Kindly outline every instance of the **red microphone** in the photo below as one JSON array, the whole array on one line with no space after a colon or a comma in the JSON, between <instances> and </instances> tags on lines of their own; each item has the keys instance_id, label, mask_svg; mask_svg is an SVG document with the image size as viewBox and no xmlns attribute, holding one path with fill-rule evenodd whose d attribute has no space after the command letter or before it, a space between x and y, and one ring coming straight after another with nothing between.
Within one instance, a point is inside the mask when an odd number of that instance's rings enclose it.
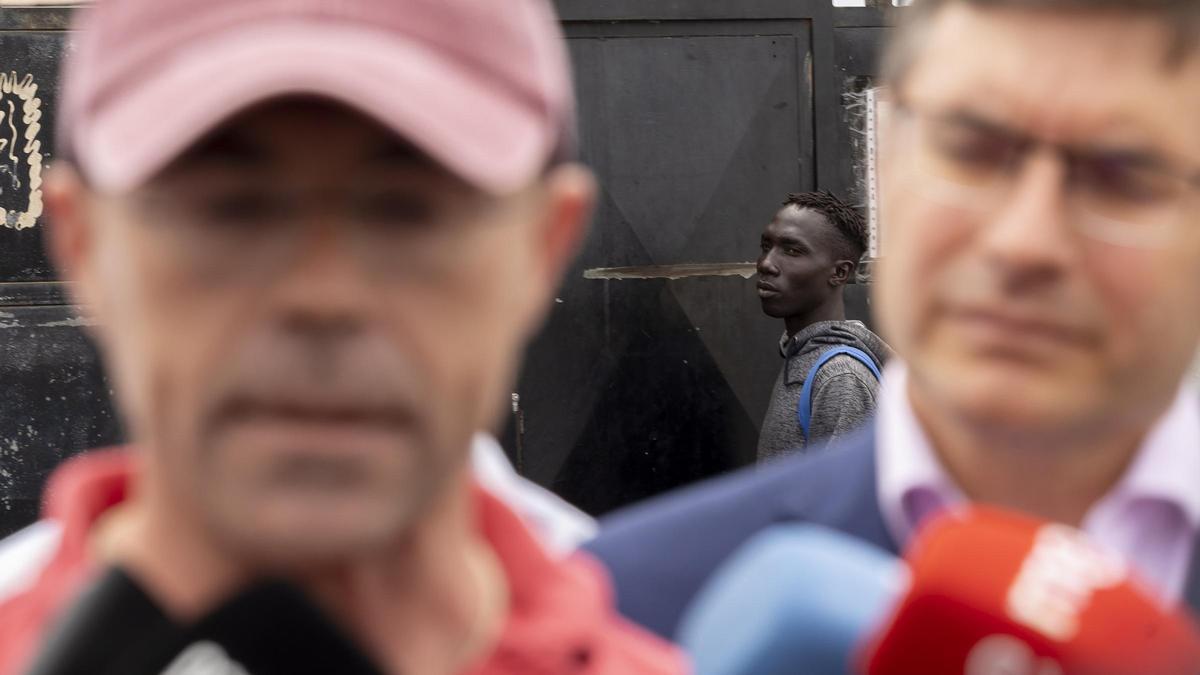
<instances>
[{"instance_id":1,"label":"red microphone","mask_svg":"<svg viewBox=\"0 0 1200 675\"><path fill-rule=\"evenodd\" d=\"M1193 620L1180 610L1163 606L1130 578L1126 564L1098 548L1076 529L988 507L974 507L944 515L926 526L905 557L912 573L910 588L862 654L863 671L871 675L957 674L972 675L1200 675L1200 631Z\"/></svg>"}]
</instances>

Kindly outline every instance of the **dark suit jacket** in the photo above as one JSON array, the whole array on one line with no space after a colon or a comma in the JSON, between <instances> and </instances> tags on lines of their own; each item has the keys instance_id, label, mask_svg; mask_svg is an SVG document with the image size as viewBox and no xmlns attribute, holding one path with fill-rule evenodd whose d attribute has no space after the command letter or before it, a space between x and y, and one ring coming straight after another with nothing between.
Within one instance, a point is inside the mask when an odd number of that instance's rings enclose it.
<instances>
[{"instance_id":1,"label":"dark suit jacket","mask_svg":"<svg viewBox=\"0 0 1200 675\"><path fill-rule=\"evenodd\" d=\"M746 540L767 526L788 522L808 522L835 529L867 541L895 554L899 550L886 528L877 499L874 431L870 428L834 446L770 464L766 469L751 468L635 506L603 520L601 535L584 546L608 566L614 581L619 610L627 617L663 636L671 639L688 604L717 566ZM1185 595L1187 604L1200 616L1200 539L1193 553Z\"/></svg>"}]
</instances>

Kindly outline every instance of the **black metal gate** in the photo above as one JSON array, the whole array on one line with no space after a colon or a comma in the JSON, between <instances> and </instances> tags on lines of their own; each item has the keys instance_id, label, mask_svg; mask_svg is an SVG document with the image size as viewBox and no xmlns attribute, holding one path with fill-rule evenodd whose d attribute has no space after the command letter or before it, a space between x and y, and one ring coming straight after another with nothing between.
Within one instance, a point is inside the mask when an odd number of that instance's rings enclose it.
<instances>
[{"instance_id":1,"label":"black metal gate","mask_svg":"<svg viewBox=\"0 0 1200 675\"><path fill-rule=\"evenodd\" d=\"M564 285L546 330L532 345L519 387L520 428L507 431L506 446L521 446L521 471L590 511L599 512L751 461L770 388L781 362L776 346L782 325L761 315L751 275L761 229L788 192L823 188L845 193L856 183L854 152L842 98L872 66L881 28L879 10L834 11L829 0L749 0L722 2L560 0L558 4L575 61L584 158L600 175L604 190L593 232ZM865 293L857 287L852 294L851 315L866 318ZM847 59L839 63L836 48L844 44Z\"/></svg>"}]
</instances>

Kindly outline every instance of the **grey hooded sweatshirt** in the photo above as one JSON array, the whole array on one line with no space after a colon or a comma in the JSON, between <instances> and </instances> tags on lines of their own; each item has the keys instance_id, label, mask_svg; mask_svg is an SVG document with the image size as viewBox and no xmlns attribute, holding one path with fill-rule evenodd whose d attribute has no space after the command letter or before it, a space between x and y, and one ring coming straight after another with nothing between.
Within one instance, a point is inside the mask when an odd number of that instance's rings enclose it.
<instances>
[{"instance_id":1,"label":"grey hooded sweatshirt","mask_svg":"<svg viewBox=\"0 0 1200 675\"><path fill-rule=\"evenodd\" d=\"M857 348L871 355L880 370L892 353L887 344L859 321L827 321L809 325L789 339L785 332L778 346L785 362L776 382L760 433L757 454L759 463L802 451L810 443L801 430L798 419L798 406L803 385L809 371L826 350L843 345ZM810 429L811 441L831 441L861 426L875 411L878 381L869 368L851 356L839 354L820 368L813 382Z\"/></svg>"}]
</instances>

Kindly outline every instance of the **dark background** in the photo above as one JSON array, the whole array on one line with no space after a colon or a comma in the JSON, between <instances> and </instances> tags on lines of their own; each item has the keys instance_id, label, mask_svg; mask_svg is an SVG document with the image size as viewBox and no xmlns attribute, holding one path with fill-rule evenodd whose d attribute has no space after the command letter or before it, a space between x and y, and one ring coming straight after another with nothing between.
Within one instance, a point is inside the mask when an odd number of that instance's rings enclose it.
<instances>
[{"instance_id":1,"label":"dark background","mask_svg":"<svg viewBox=\"0 0 1200 675\"><path fill-rule=\"evenodd\" d=\"M758 234L787 192L822 188L861 202L858 119L850 96L869 84L888 15L879 9L833 9L829 0L558 0L558 6L576 65L582 156L597 172L604 187L595 223L578 261L569 272L544 330L531 344L517 388L520 403L500 437L522 473L597 515L634 500L752 462L760 423L780 361L776 344L783 325L760 314L753 279L728 273L756 257ZM62 459L87 448L120 442L122 434L93 348L41 249L41 225L27 230L0 229L0 537L34 520L45 478ZM34 75L42 102L42 151L52 160L58 61L68 42L68 8L0 9L0 71ZM847 305L852 317L869 320L865 286L852 286Z\"/></svg>"}]
</instances>

